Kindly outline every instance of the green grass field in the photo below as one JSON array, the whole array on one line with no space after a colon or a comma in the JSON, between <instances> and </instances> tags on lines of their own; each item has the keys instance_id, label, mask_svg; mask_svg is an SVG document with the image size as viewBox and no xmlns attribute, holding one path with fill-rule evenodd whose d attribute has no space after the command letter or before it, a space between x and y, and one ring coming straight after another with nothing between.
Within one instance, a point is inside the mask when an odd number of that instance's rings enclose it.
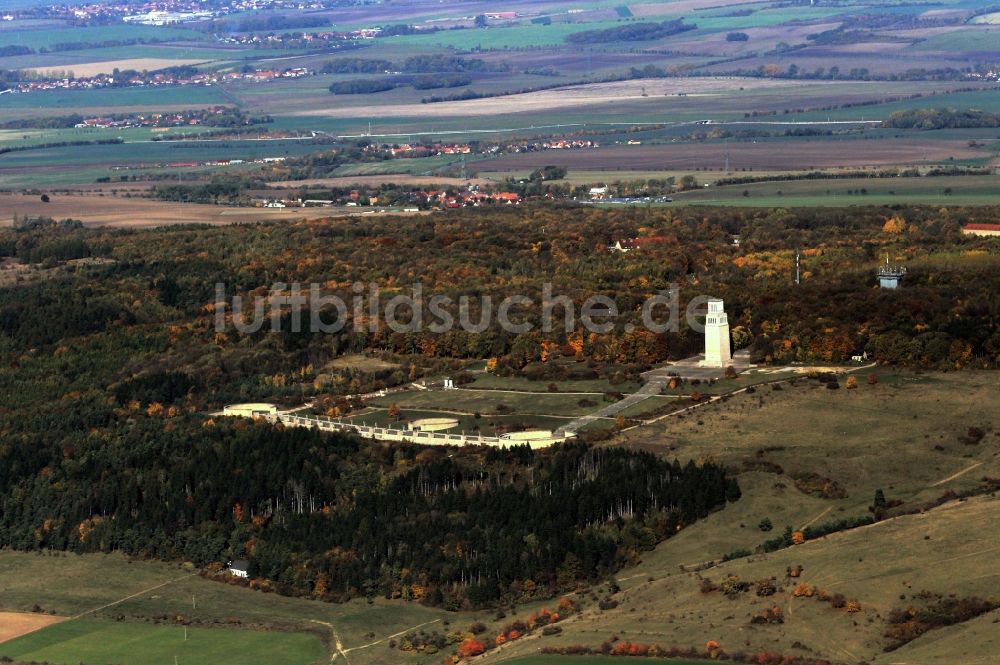
<instances>
[{"instance_id":1,"label":"green grass field","mask_svg":"<svg viewBox=\"0 0 1000 665\"><path fill-rule=\"evenodd\" d=\"M197 31L182 28L120 24L99 26L52 28L20 31L5 33L4 43L9 44L26 46L37 49L63 43L96 43L132 39L161 40L205 40L205 34Z\"/></svg>"},{"instance_id":2,"label":"green grass field","mask_svg":"<svg viewBox=\"0 0 1000 665\"><path fill-rule=\"evenodd\" d=\"M914 44L911 48L916 51L987 51L995 49L1000 37L1000 26L982 26L974 29L956 30L930 36Z\"/></svg>"},{"instance_id":3,"label":"green grass field","mask_svg":"<svg viewBox=\"0 0 1000 665\"><path fill-rule=\"evenodd\" d=\"M338 167L330 174L334 177L397 174L422 175L431 175L441 169L460 162L460 158L448 155L421 158L399 159L382 162L354 164L346 164Z\"/></svg>"},{"instance_id":4,"label":"green grass field","mask_svg":"<svg viewBox=\"0 0 1000 665\"><path fill-rule=\"evenodd\" d=\"M215 87L199 86L184 86L182 87L103 89L87 90L57 90L0 96L0 114L10 110L13 116L22 117L17 111L36 113L40 110L49 115L105 110L114 113L118 107L138 107L162 111L166 107L198 108L202 106L230 104L230 100Z\"/></svg>"},{"instance_id":5,"label":"green grass field","mask_svg":"<svg viewBox=\"0 0 1000 665\"><path fill-rule=\"evenodd\" d=\"M54 625L52 629L84 623L84 644L108 642L86 626L94 623L96 631L112 630L104 635L130 634L135 652L135 665L173 661L171 652L166 659L146 658L147 648L157 655L170 646L178 632L183 643L183 625L158 626L148 622L153 616L181 616L190 621L188 647L188 662L179 657L179 664L230 662L246 665L270 665L273 661L301 665L327 661L320 638L332 643L332 631L336 631L345 649L350 649L351 665L378 665L392 660L422 665L439 665L440 658L405 657L400 651L390 651L386 643L391 635L431 621L428 627L440 629L446 619L461 627L477 618L490 623L491 613L454 614L409 603L373 599L371 605L362 599L339 604L262 593L201 578L185 567L153 561L131 560L119 555L49 555L4 551L0 553L0 611L29 611L35 605L61 616L72 616L117 602L83 621ZM12 654L15 645L22 659L46 660L63 665L76 665L82 660L65 633L43 630L19 640L0 645L0 655ZM235 651L245 657L231 661L216 661L212 637L221 636L231 645L244 640L265 652L274 641L301 659L294 661L257 660L249 656L253 651ZM123 663L113 652L85 659L88 664ZM43 659L38 653L65 643L63 654L77 659L56 661L52 651ZM192 643L193 631L205 633ZM124 615L124 624L112 620Z\"/></svg>"},{"instance_id":6,"label":"green grass field","mask_svg":"<svg viewBox=\"0 0 1000 665\"><path fill-rule=\"evenodd\" d=\"M752 28L770 27L784 24L794 21L819 20L843 14L843 9L838 7L829 8L815 7L796 7L792 9L785 8L763 9L754 12L748 16L705 16L698 14L689 18L688 22L696 24L700 30L734 30ZM725 14L724 10L715 13Z\"/></svg>"},{"instance_id":7,"label":"green grass field","mask_svg":"<svg viewBox=\"0 0 1000 665\"><path fill-rule=\"evenodd\" d=\"M932 96L926 95L916 98L855 107L798 113L791 113L781 116L783 120L806 121L811 120L834 120L885 119L894 112L914 109L931 108L979 109L996 113L1000 111L1000 89L994 89L957 92L941 92ZM866 82L857 82L858 86L868 87L873 84ZM935 136L937 132L928 132L926 136ZM903 88L898 91L904 95L907 88ZM913 133L919 138L922 133Z\"/></svg>"},{"instance_id":8,"label":"green grass field","mask_svg":"<svg viewBox=\"0 0 1000 665\"><path fill-rule=\"evenodd\" d=\"M251 630L186 628L182 626L116 622L105 620L79 619L58 624L0 645L0 654L17 659L52 663L56 665L76 665L80 663L115 663L119 665L144 665L175 662L190 665L247 665L254 662L263 665L307 665L325 660L323 643L314 635Z\"/></svg>"},{"instance_id":9,"label":"green grass field","mask_svg":"<svg viewBox=\"0 0 1000 665\"><path fill-rule=\"evenodd\" d=\"M757 183L706 188L675 194L673 205L719 205L765 207L854 206L869 205L916 204L949 205L1000 205L1000 176L943 176L938 177L877 179L831 179Z\"/></svg>"},{"instance_id":10,"label":"green grass field","mask_svg":"<svg viewBox=\"0 0 1000 665\"><path fill-rule=\"evenodd\" d=\"M394 394L371 400L372 405L386 406L395 403L402 408L429 411L449 411L467 413L479 412L485 414L497 413L497 404L501 403L512 409L513 415L567 416L582 415L594 411L594 407L578 406L582 396L556 393L500 393L494 390L457 390L455 391L416 391Z\"/></svg>"},{"instance_id":11,"label":"green grass field","mask_svg":"<svg viewBox=\"0 0 1000 665\"><path fill-rule=\"evenodd\" d=\"M549 25L521 24L510 27L498 27L479 30L467 30L445 31L423 35L411 35L386 38L382 41L407 46L416 45L431 45L467 51L485 49L512 49L559 45L564 44L566 36L581 31L614 27L621 25L618 21L581 23L553 23Z\"/></svg>"},{"instance_id":12,"label":"green grass field","mask_svg":"<svg viewBox=\"0 0 1000 665\"><path fill-rule=\"evenodd\" d=\"M1000 473L995 432L1000 420L979 407L997 388L997 379L989 371L917 375L878 369L879 383L869 387L862 374L859 389L831 391L810 380L776 391L765 387L688 415L630 431L612 441L678 459L712 459L738 469L747 459L779 464L784 473L750 471L739 474L743 498L694 525L642 557L642 562L616 576L622 588L617 609L602 611L591 608L546 644L595 646L615 635L623 640L702 649L708 639L718 640L727 651L768 651L828 658L838 662L908 663L922 665L950 662L986 665L997 652L996 612L973 622L934 631L892 654L883 654L885 617L891 608L910 603L919 591L995 596L997 542L1000 537L1000 501L990 495L951 503L921 515L908 516L806 542L800 546L720 564L699 573L716 581L731 573L749 581L775 575L781 588L772 598L759 598L752 592L734 600L698 591L699 577L691 568L740 548L752 549L788 525L795 528L866 514L876 487L912 506L938 497L947 490L964 490ZM859 600L863 611L853 617L812 599L793 598L784 570L790 565L804 565L803 582ZM809 471L830 477L848 492L844 499L827 499L799 492L791 475ZM785 623L779 626L750 626L750 616L775 603L784 609ZM511 646L504 662L533 663L539 644L525 643ZM959 438L972 423L995 433L977 447L963 443ZM766 516L775 524L769 534L756 526Z\"/></svg>"}]
</instances>

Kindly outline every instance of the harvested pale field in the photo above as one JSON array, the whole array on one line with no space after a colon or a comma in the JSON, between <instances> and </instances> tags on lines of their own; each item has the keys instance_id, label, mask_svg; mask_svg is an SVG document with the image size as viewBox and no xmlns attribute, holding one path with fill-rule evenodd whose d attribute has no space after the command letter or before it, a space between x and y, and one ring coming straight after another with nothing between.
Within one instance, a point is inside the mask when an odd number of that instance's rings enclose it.
<instances>
[{"instance_id":1,"label":"harvested pale field","mask_svg":"<svg viewBox=\"0 0 1000 665\"><path fill-rule=\"evenodd\" d=\"M171 202L137 198L120 198L82 195L70 196L53 194L49 203L42 203L37 195L0 195L0 226L11 226L15 214L21 216L46 216L56 219L75 218L90 226L107 226L137 228L196 223L215 224L228 224L269 221L284 221L362 215L361 211L348 212L337 208L296 208L274 209L220 206L201 204Z\"/></svg>"},{"instance_id":2,"label":"harvested pale field","mask_svg":"<svg viewBox=\"0 0 1000 665\"><path fill-rule=\"evenodd\" d=\"M742 29L750 38L748 42L731 42L726 39L727 34L723 32L708 34L683 34L670 37L670 48L679 52L717 57L747 51L758 52L771 49L779 42L791 44L806 43L809 35L835 29L842 25L841 22L801 25L788 25Z\"/></svg>"},{"instance_id":3,"label":"harvested pale field","mask_svg":"<svg viewBox=\"0 0 1000 665\"><path fill-rule=\"evenodd\" d=\"M60 617L37 613L0 612L0 643L10 640L64 620L64 617Z\"/></svg>"},{"instance_id":4,"label":"harvested pale field","mask_svg":"<svg viewBox=\"0 0 1000 665\"><path fill-rule=\"evenodd\" d=\"M844 54L856 55L860 54L869 55L876 55L882 53L898 52L906 49L911 45L906 42L859 42L859 43L839 45L834 48L836 52Z\"/></svg>"},{"instance_id":5,"label":"harvested pale field","mask_svg":"<svg viewBox=\"0 0 1000 665\"><path fill-rule=\"evenodd\" d=\"M860 140L801 140L782 142L681 144L602 147L598 149L574 151L551 151L510 155L477 164L485 171L525 171L549 165L563 166L571 170L669 170L720 169L724 166L726 153L730 154L730 165L733 170L776 171L811 170L821 168L856 168L870 166L905 165L940 162L952 157L956 159L972 158L982 156L961 140L887 140L878 141Z\"/></svg>"},{"instance_id":6,"label":"harvested pale field","mask_svg":"<svg viewBox=\"0 0 1000 665\"><path fill-rule=\"evenodd\" d=\"M971 22L975 24L979 24L1000 25L1000 12L995 12L989 14L981 15L974 18Z\"/></svg>"},{"instance_id":7,"label":"harvested pale field","mask_svg":"<svg viewBox=\"0 0 1000 665\"><path fill-rule=\"evenodd\" d=\"M693 77L689 78L639 80L572 86L537 92L504 96L500 98L489 98L428 104L414 104L358 106L340 106L336 96L331 96L328 107L292 112L293 116L318 116L342 118L384 117L388 115L399 117L449 117L494 116L501 107L504 113L527 113L577 107L595 108L605 104L683 94L690 96L723 96L735 90L791 89L801 84L796 81L733 77ZM812 82L821 85L832 82Z\"/></svg>"},{"instance_id":8,"label":"harvested pale field","mask_svg":"<svg viewBox=\"0 0 1000 665\"><path fill-rule=\"evenodd\" d=\"M875 54L845 52L836 46L825 47L807 47L797 51L794 63L803 71L813 71L820 68L827 70L835 65L842 71L858 68L866 68L873 72L886 73L899 73L915 68L931 69L941 67L943 62L942 57L923 52L916 53L911 51ZM740 61L741 68L754 69L762 66L766 67L777 63L773 57L749 57ZM712 71L714 67L731 68L731 63L724 63L720 65L706 67L706 71ZM956 54L956 62L960 62L961 54ZM845 88L839 88L837 92L843 92ZM885 90L890 89L887 83Z\"/></svg>"},{"instance_id":9,"label":"harvested pale field","mask_svg":"<svg viewBox=\"0 0 1000 665\"><path fill-rule=\"evenodd\" d=\"M879 34L907 39L922 39L942 34L955 32L961 30L970 30L969 25L955 25L953 26L946 26L915 28L895 29L885 31Z\"/></svg>"},{"instance_id":10,"label":"harvested pale field","mask_svg":"<svg viewBox=\"0 0 1000 665\"><path fill-rule=\"evenodd\" d=\"M333 187L342 187L355 185L368 186L375 186L383 184L392 184L405 186L418 185L451 186L463 186L467 184L483 185L490 184L489 180L478 178L467 179L432 176L418 176L402 174L387 174L381 175L347 176L287 181L280 181L269 183L270 188Z\"/></svg>"},{"instance_id":11,"label":"harvested pale field","mask_svg":"<svg viewBox=\"0 0 1000 665\"><path fill-rule=\"evenodd\" d=\"M921 19L960 19L964 17L969 13L968 10L962 9L937 9L923 12L920 16ZM972 22L976 22L974 18Z\"/></svg>"},{"instance_id":12,"label":"harvested pale field","mask_svg":"<svg viewBox=\"0 0 1000 665\"><path fill-rule=\"evenodd\" d=\"M59 72L71 71L77 77L88 77L100 74L111 74L116 67L120 70L152 71L177 66L205 64L206 60L191 59L144 58L137 58L133 59L69 64L62 66L52 66L41 70L37 69L33 70L48 75Z\"/></svg>"}]
</instances>

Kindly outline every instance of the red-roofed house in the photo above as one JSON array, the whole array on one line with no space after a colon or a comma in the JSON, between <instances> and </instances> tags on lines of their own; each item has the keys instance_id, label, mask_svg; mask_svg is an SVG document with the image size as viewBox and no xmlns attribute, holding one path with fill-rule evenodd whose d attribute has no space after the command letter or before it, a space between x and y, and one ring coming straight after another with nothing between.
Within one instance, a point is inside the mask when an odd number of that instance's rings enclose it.
<instances>
[{"instance_id":1,"label":"red-roofed house","mask_svg":"<svg viewBox=\"0 0 1000 665\"><path fill-rule=\"evenodd\" d=\"M614 245L609 248L613 251L626 252L653 245L662 244L668 242L670 238L663 236L655 236L653 237L644 237L621 240L617 241Z\"/></svg>"},{"instance_id":2,"label":"red-roofed house","mask_svg":"<svg viewBox=\"0 0 1000 665\"><path fill-rule=\"evenodd\" d=\"M1000 236L1000 224L971 223L962 228L962 233L966 235L987 236Z\"/></svg>"},{"instance_id":3,"label":"red-roofed house","mask_svg":"<svg viewBox=\"0 0 1000 665\"><path fill-rule=\"evenodd\" d=\"M520 203L520 197L517 193L509 192L499 192L494 195L495 200L502 202L507 205L516 204Z\"/></svg>"}]
</instances>

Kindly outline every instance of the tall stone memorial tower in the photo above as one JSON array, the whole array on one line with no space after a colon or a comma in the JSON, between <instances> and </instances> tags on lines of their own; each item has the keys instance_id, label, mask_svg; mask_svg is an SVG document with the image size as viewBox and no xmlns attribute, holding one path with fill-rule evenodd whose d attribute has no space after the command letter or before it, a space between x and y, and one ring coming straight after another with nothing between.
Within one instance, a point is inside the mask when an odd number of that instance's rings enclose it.
<instances>
[{"instance_id":1,"label":"tall stone memorial tower","mask_svg":"<svg viewBox=\"0 0 1000 665\"><path fill-rule=\"evenodd\" d=\"M724 302L719 299L712 299L707 302L708 310L705 325L705 357L701 365L707 367L728 367L732 361L728 320L727 315L724 311Z\"/></svg>"}]
</instances>

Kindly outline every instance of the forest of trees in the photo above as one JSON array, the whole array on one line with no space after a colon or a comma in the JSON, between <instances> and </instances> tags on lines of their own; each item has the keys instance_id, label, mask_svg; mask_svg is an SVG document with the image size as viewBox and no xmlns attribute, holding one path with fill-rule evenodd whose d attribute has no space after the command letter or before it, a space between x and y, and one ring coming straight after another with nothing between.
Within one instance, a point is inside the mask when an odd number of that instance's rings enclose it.
<instances>
[{"instance_id":1,"label":"forest of trees","mask_svg":"<svg viewBox=\"0 0 1000 665\"><path fill-rule=\"evenodd\" d=\"M581 31L566 36L566 41L572 44L586 44L620 42L647 41L658 39L696 29L696 24L685 24L682 19L659 22L643 22L629 23L611 28Z\"/></svg>"},{"instance_id":2,"label":"forest of trees","mask_svg":"<svg viewBox=\"0 0 1000 665\"><path fill-rule=\"evenodd\" d=\"M926 108L902 110L892 113L884 123L886 127L905 129L933 130L959 128L991 128L1000 127L1000 114L979 110L960 110L945 108Z\"/></svg>"},{"instance_id":3,"label":"forest of trees","mask_svg":"<svg viewBox=\"0 0 1000 665\"><path fill-rule=\"evenodd\" d=\"M252 577L283 593L338 601L365 594L407 598L453 609L490 606L529 586L542 598L613 573L645 550L740 496L739 486L718 465L669 463L649 454L574 445L538 454L526 447L505 451L426 449L405 445L373 444L352 436L233 422L211 422L195 416L174 417L138 412L127 404L136 391L125 390L118 408L96 403L79 404L62 423L45 414L3 423L9 433L0 451L0 544L20 549L62 549L78 552L122 551L134 555L189 560L202 567L232 558L249 558ZM178 391L191 387L172 378Z\"/></svg>"},{"instance_id":4,"label":"forest of trees","mask_svg":"<svg viewBox=\"0 0 1000 665\"><path fill-rule=\"evenodd\" d=\"M388 91L398 86L396 81L389 79L363 79L361 80L354 80L334 82L329 87L330 92L336 94L371 94Z\"/></svg>"},{"instance_id":5,"label":"forest of trees","mask_svg":"<svg viewBox=\"0 0 1000 665\"><path fill-rule=\"evenodd\" d=\"M299 30L329 26L330 22L328 18L321 16L298 15L294 16L275 14L254 16L244 16L232 19L212 21L198 24L198 29L217 34L224 34L238 32Z\"/></svg>"},{"instance_id":6,"label":"forest of trees","mask_svg":"<svg viewBox=\"0 0 1000 665\"><path fill-rule=\"evenodd\" d=\"M412 88L420 90L459 87L469 85L472 81L471 76L460 74L451 74L449 75L425 75L414 78L411 82Z\"/></svg>"},{"instance_id":7,"label":"forest of trees","mask_svg":"<svg viewBox=\"0 0 1000 665\"><path fill-rule=\"evenodd\" d=\"M387 60L356 58L339 58L339 59L328 61L322 65L319 71L324 74L367 73L381 73L392 70L394 66L392 62Z\"/></svg>"}]
</instances>

